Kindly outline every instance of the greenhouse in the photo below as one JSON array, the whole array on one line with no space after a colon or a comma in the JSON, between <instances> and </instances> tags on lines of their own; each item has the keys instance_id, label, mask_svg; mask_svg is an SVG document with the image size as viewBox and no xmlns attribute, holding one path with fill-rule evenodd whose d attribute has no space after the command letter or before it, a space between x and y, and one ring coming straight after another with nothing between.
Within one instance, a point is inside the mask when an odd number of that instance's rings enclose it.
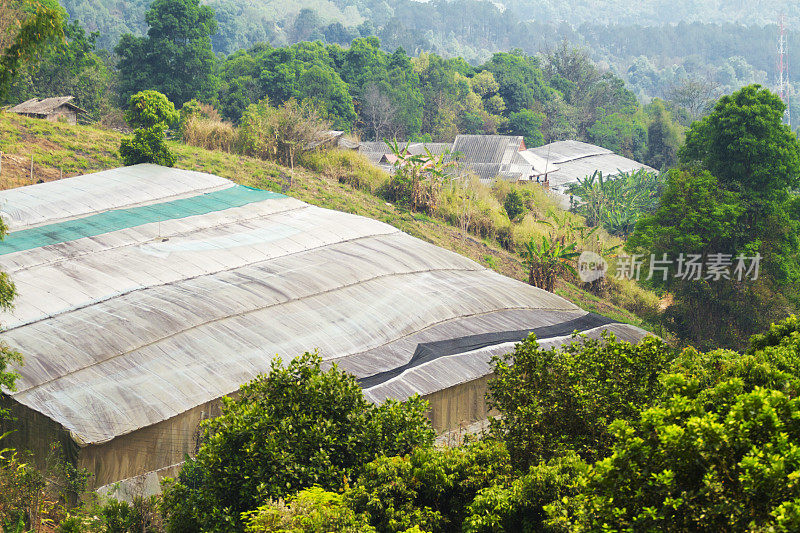
<instances>
[{"instance_id":1,"label":"greenhouse","mask_svg":"<svg viewBox=\"0 0 800 533\"><path fill-rule=\"evenodd\" d=\"M441 431L487 416L483 399L491 355L508 351L532 330L548 345L562 344L575 329L597 335L605 328L633 342L644 336L643 330L586 313L565 299L493 272L464 257L422 241L376 220L316 207L277 193L247 188L213 175L148 165L138 165L0 192L0 213L11 232L0 245L0 270L8 273L19 289L15 309L0 316L4 341L25 355L16 390L5 399L20 419L14 443L44 451L54 440L64 444L71 459L92 472L95 487L150 473L169 474L195 449L198 422L219 412L219 399L266 370L277 353L285 360L316 348L328 364L336 363L359 378L369 400L376 402L418 394L430 399L433 425Z\"/></svg>"}]
</instances>

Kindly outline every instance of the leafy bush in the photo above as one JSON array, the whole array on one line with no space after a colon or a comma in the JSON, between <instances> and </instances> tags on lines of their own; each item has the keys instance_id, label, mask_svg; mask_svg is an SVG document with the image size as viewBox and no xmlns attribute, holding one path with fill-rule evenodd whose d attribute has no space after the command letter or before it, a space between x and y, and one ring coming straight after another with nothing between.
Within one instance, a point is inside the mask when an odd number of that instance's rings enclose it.
<instances>
[{"instance_id":1,"label":"leafy bush","mask_svg":"<svg viewBox=\"0 0 800 533\"><path fill-rule=\"evenodd\" d=\"M516 531L529 532L546 530L547 513L544 508L549 504L577 494L581 486L579 482L580 476L588 470L589 466L573 453L563 457L556 457L547 462L532 466L527 474L515 480L509 485L494 485L480 491L468 508L468 513L462 529L463 533L493 533L499 531Z\"/></svg>"},{"instance_id":2,"label":"leafy bush","mask_svg":"<svg viewBox=\"0 0 800 533\"><path fill-rule=\"evenodd\" d=\"M634 531L796 531L800 526L800 485L796 482L800 471L800 399L791 399L781 391L759 388L747 392L741 379L726 380L698 397L698 386L679 374L666 380L668 400L645 410L634 420L617 420L611 428L616 439L612 455L594 465L593 469L581 478L582 491L564 504L549 507L554 516L553 524L566 526L572 531L622 530Z\"/></svg>"},{"instance_id":3,"label":"leafy bush","mask_svg":"<svg viewBox=\"0 0 800 533\"><path fill-rule=\"evenodd\" d=\"M165 133L172 123L178 122L179 116L171 102L162 94L156 91L148 90L132 95L129 102L129 107L125 114L125 118L128 124L136 130L132 139L122 139L120 147L120 153L126 165L133 165L141 163L152 163L170 167L175 165L176 158L165 145Z\"/></svg>"},{"instance_id":4,"label":"leafy bush","mask_svg":"<svg viewBox=\"0 0 800 533\"><path fill-rule=\"evenodd\" d=\"M280 359L274 359L270 374L259 377L241 388L237 399L224 399L221 417L204 422L202 444L195 460L187 462L177 479L164 482L164 505L169 531L187 531L195 527L225 530L238 528L241 513L256 508L266 499L277 499L311 486L319 486L327 490L340 490L357 477L367 463L377 455L385 453L409 453L416 446L432 445L434 434L426 417L427 403L416 397L402 403L390 402L378 407L366 401L358 384L352 376L334 367L326 371L321 370L321 357L307 353L284 366Z\"/></svg>"},{"instance_id":5,"label":"leafy bush","mask_svg":"<svg viewBox=\"0 0 800 533\"><path fill-rule=\"evenodd\" d=\"M151 128L157 126L162 126L166 129L175 123L179 119L179 115L174 106L164 94L151 90L145 90L132 95L128 103L128 108L125 113L125 120L132 128Z\"/></svg>"},{"instance_id":6,"label":"leafy bush","mask_svg":"<svg viewBox=\"0 0 800 533\"><path fill-rule=\"evenodd\" d=\"M510 482L512 475L508 452L502 442L488 439L449 449L418 448L405 457L379 457L366 466L357 483L346 495L349 505L358 513L365 513L369 518L371 525L381 532L399 532L415 526L428 531L459 531L467 512L467 508L481 490L491 486Z\"/></svg>"},{"instance_id":7,"label":"leafy bush","mask_svg":"<svg viewBox=\"0 0 800 533\"><path fill-rule=\"evenodd\" d=\"M120 154L126 166L134 165L142 163L150 163L170 167L174 166L176 159L175 155L171 153L164 140L164 128L158 126L150 128L144 128L136 130L132 139L122 139L120 146Z\"/></svg>"},{"instance_id":8,"label":"leafy bush","mask_svg":"<svg viewBox=\"0 0 800 533\"><path fill-rule=\"evenodd\" d=\"M601 339L590 339L580 335L563 348L541 349L534 335L516 345L512 353L493 358L492 365L496 378L489 383L488 404L503 416L491 421L493 434L505 441L515 465L525 467L573 450L587 460L606 456L613 440L607 425L616 419L631 419L659 395L660 387L658 377L672 358L671 349L660 339L648 337L636 345L616 339L613 334L604 332Z\"/></svg>"},{"instance_id":9,"label":"leafy bush","mask_svg":"<svg viewBox=\"0 0 800 533\"><path fill-rule=\"evenodd\" d=\"M517 190L513 189L508 193L503 203L504 209L508 215L509 219L513 220L525 212L525 206L522 197Z\"/></svg>"},{"instance_id":10,"label":"leafy bush","mask_svg":"<svg viewBox=\"0 0 800 533\"><path fill-rule=\"evenodd\" d=\"M751 347L744 353L721 349L710 351L706 353L699 352L693 348L687 348L673 361L670 372L683 374L700 389L714 387L717 383L734 378L741 379L745 391L751 391L758 387L780 390L791 397L797 397L800 392L800 337L797 317L793 315L772 326L766 334L752 336Z\"/></svg>"},{"instance_id":11,"label":"leafy bush","mask_svg":"<svg viewBox=\"0 0 800 533\"><path fill-rule=\"evenodd\" d=\"M286 501L271 501L254 510L243 513L242 519L245 524L245 533L281 532L286 533L330 533L334 532L351 533L371 533L376 530L368 525L364 517L356 515L351 509L344 505L343 497L339 494L325 491L317 486L301 491Z\"/></svg>"}]
</instances>

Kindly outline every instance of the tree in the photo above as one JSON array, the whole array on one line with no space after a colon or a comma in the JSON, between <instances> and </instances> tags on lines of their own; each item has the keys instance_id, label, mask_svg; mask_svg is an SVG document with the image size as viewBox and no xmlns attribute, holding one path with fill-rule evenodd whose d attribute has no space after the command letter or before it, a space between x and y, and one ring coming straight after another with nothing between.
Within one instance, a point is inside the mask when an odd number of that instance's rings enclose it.
<instances>
[{"instance_id":1,"label":"tree","mask_svg":"<svg viewBox=\"0 0 800 533\"><path fill-rule=\"evenodd\" d=\"M19 375L10 368L10 365L16 363L18 364L22 362L21 355L3 342L0 342L0 393L4 388L7 392L15 390L15 383ZM13 300L16 294L16 288L7 273L0 271L0 310L9 311L13 308ZM7 234L7 227L1 217L0 219L0 241L4 239ZM0 407L0 418L5 414L4 410Z\"/></svg>"},{"instance_id":2,"label":"tree","mask_svg":"<svg viewBox=\"0 0 800 533\"><path fill-rule=\"evenodd\" d=\"M240 129L241 144L245 154L267 160L274 160L293 168L297 154L305 149L313 141L317 140L322 132L330 129L329 123L322 119L316 107L309 101L301 103L291 99L278 108L272 108L266 98L257 104L251 104L242 118Z\"/></svg>"},{"instance_id":3,"label":"tree","mask_svg":"<svg viewBox=\"0 0 800 533\"><path fill-rule=\"evenodd\" d=\"M510 134L523 136L526 147L530 148L543 145L544 143L544 137L542 134L541 129L544 118L544 114L540 112L536 112L526 109L509 115L507 129Z\"/></svg>"},{"instance_id":4,"label":"tree","mask_svg":"<svg viewBox=\"0 0 800 533\"><path fill-rule=\"evenodd\" d=\"M685 78L676 84L674 84L667 90L666 99L667 100L686 110L693 121L700 119L709 112L718 94L718 88L715 82L700 78Z\"/></svg>"},{"instance_id":5,"label":"tree","mask_svg":"<svg viewBox=\"0 0 800 533\"><path fill-rule=\"evenodd\" d=\"M653 282L673 292L675 298L666 315L668 325L684 340L706 346L742 347L751 335L796 306L800 299L795 288L800 269L796 252L800 233L796 217L800 201L788 191L800 182L800 142L782 122L784 106L777 96L754 84L721 98L710 115L692 125L678 156L684 166L702 170L684 170L671 173L661 206L652 217L641 221L627 247L632 251L661 258L665 252L673 261L682 254L699 254L706 260L710 254L763 258L758 279L693 279L699 275Z\"/></svg>"},{"instance_id":6,"label":"tree","mask_svg":"<svg viewBox=\"0 0 800 533\"><path fill-rule=\"evenodd\" d=\"M640 117L624 113L612 113L602 117L592 124L587 133L590 141L624 156L641 162L645 157L648 139L648 132Z\"/></svg>"},{"instance_id":7,"label":"tree","mask_svg":"<svg viewBox=\"0 0 800 533\"><path fill-rule=\"evenodd\" d=\"M128 109L125 114L125 118L130 127L136 128L133 139L122 139L120 147L120 152L126 165L132 165L142 163L152 163L172 167L175 163L175 157L169 150L165 143L165 133L169 126L177 122L180 117L173 104L162 94L156 91L149 90L138 93L130 97Z\"/></svg>"},{"instance_id":8,"label":"tree","mask_svg":"<svg viewBox=\"0 0 800 533\"><path fill-rule=\"evenodd\" d=\"M493 357L491 362L495 379L489 382L488 404L502 415L491 421L492 433L507 444L513 463L520 468L526 468L569 451L574 451L588 461L607 456L614 439L606 426L616 419L632 419L660 393L658 377L672 357L671 351L662 340L649 336L636 345L618 340L604 331L602 339L577 338L562 348L541 349L534 335L515 346L513 353Z\"/></svg>"},{"instance_id":9,"label":"tree","mask_svg":"<svg viewBox=\"0 0 800 533\"><path fill-rule=\"evenodd\" d=\"M308 99L314 103L321 111L323 118L331 121L334 128L341 130L351 130L356 120L356 116L352 98L349 93L347 86L329 65L314 64L299 76L299 89L295 97L301 101Z\"/></svg>"},{"instance_id":10,"label":"tree","mask_svg":"<svg viewBox=\"0 0 800 533\"><path fill-rule=\"evenodd\" d=\"M425 154L411 155L408 150L408 143L404 147L395 140L388 144L395 158L394 171L388 186L388 198L402 205L408 206L412 210L422 210L430 214L435 213L438 204L442 185L447 176L446 171L448 167L453 166L453 162L445 162L446 153L434 155L426 147Z\"/></svg>"},{"instance_id":11,"label":"tree","mask_svg":"<svg viewBox=\"0 0 800 533\"><path fill-rule=\"evenodd\" d=\"M521 194L516 189L512 189L507 195L503 203L504 208L510 220L514 219L525 212L525 205Z\"/></svg>"},{"instance_id":12,"label":"tree","mask_svg":"<svg viewBox=\"0 0 800 533\"><path fill-rule=\"evenodd\" d=\"M800 184L800 142L787 126L782 123L785 106L777 95L758 85L750 85L721 98L710 115L692 125L686 135L686 141L679 153L681 161L686 164L695 164L709 171L720 180L720 184L729 190L740 191L746 195L759 197L768 202L785 197L786 189Z\"/></svg>"},{"instance_id":13,"label":"tree","mask_svg":"<svg viewBox=\"0 0 800 533\"><path fill-rule=\"evenodd\" d=\"M612 455L596 464L579 480L582 486L579 494L568 499L566 505L556 501L549 509L554 516L553 526L568 527L570 531L755 531L796 531L800 525L800 487L794 482L800 470L800 426L796 423L800 413L800 399L791 397L780 390L761 388L747 391L741 378L726 380L710 389L698 389L697 384L678 374L666 378L667 399L659 405L646 409L634 420L618 420L610 427L616 439Z\"/></svg>"},{"instance_id":14,"label":"tree","mask_svg":"<svg viewBox=\"0 0 800 533\"><path fill-rule=\"evenodd\" d=\"M747 256L754 255L758 251L747 246L753 237L740 222L745 207L740 194L726 190L710 172L696 172L685 170L673 170L668 173L664 192L655 213L640 219L626 245L627 251L647 257L666 258L672 261L698 256L706 260L714 253L730 254L732 259L741 253ZM770 296L770 285L762 270L758 280L737 280L729 274L729 279L706 279L706 273L687 275L686 267L680 274L675 263L668 273L653 272L648 282L673 294L673 303L665 312L666 325L683 340L704 348L722 346L734 348L742 346L750 335L764 328L783 311L779 295Z\"/></svg>"},{"instance_id":15,"label":"tree","mask_svg":"<svg viewBox=\"0 0 800 533\"><path fill-rule=\"evenodd\" d=\"M258 508L266 498L276 499L316 485L326 490L338 491L354 481L369 461L382 453L407 454L416 446L431 446L434 434L426 417L427 403L415 396L402 404L390 401L378 407L367 402L355 378L334 366L323 372L319 355L306 353L285 365L278 357L274 360L269 374L260 376L240 389L237 399L224 399L221 416L203 423L201 445L196 458L184 466L177 480L165 481L164 489L169 531L232 530L240 527L240 513Z\"/></svg>"},{"instance_id":16,"label":"tree","mask_svg":"<svg viewBox=\"0 0 800 533\"><path fill-rule=\"evenodd\" d=\"M479 68L491 72L499 86L498 93L506 104L508 111L512 113L531 108L537 102L541 103L550 99L553 91L545 81L537 59L515 51L511 53L496 53L489 62Z\"/></svg>"},{"instance_id":17,"label":"tree","mask_svg":"<svg viewBox=\"0 0 800 533\"><path fill-rule=\"evenodd\" d=\"M655 99L648 107L648 112L651 118L647 131L647 155L644 161L650 166L659 170L666 170L673 167L677 164L677 155L681 140L681 134L677 125L674 121L661 100Z\"/></svg>"},{"instance_id":18,"label":"tree","mask_svg":"<svg viewBox=\"0 0 800 533\"><path fill-rule=\"evenodd\" d=\"M253 59L257 65L255 69L260 71L259 77L262 89L273 104L278 105L292 99L302 102L307 100L315 105L324 118L332 122L334 128L348 130L352 128L356 120L356 115L350 89L331 65L332 61L328 49L317 43L301 43L285 48L272 49L262 53Z\"/></svg>"},{"instance_id":19,"label":"tree","mask_svg":"<svg viewBox=\"0 0 800 533\"><path fill-rule=\"evenodd\" d=\"M213 8L199 5L199 0L155 0L147 13L146 18L149 28L147 37L135 37L129 34L123 36L114 50L119 57L118 67L120 74L120 97L124 103L134 93L147 89L154 89L163 93L178 106L193 98L214 93L217 81L213 75L215 60L210 39L217 29Z\"/></svg>"},{"instance_id":20,"label":"tree","mask_svg":"<svg viewBox=\"0 0 800 533\"><path fill-rule=\"evenodd\" d=\"M55 95L68 94L75 97L74 103L87 111L90 119L99 120L103 110L108 105L111 74L106 64L96 53L97 32L88 36L83 28L77 21L63 26L65 39L49 43L38 52L38 61L27 63L18 69L16 79L11 83L7 96L7 102L22 102L34 97L45 98Z\"/></svg>"},{"instance_id":21,"label":"tree","mask_svg":"<svg viewBox=\"0 0 800 533\"><path fill-rule=\"evenodd\" d=\"M35 57L36 53L43 49L47 44L63 39L62 14L58 9L38 5L33 15L22 23L16 35L7 48L0 48L0 101L5 100L6 94L11 83L18 74L21 67Z\"/></svg>"},{"instance_id":22,"label":"tree","mask_svg":"<svg viewBox=\"0 0 800 533\"><path fill-rule=\"evenodd\" d=\"M322 37L320 30L323 22L314 10L307 8L302 8L298 14L294 22L291 33L291 39L296 42L301 41L310 41L317 40Z\"/></svg>"},{"instance_id":23,"label":"tree","mask_svg":"<svg viewBox=\"0 0 800 533\"><path fill-rule=\"evenodd\" d=\"M550 292L554 291L557 276L567 273L578 275L571 263L581 254L576 249L575 242L567 244L549 235L542 235L540 244L534 236L525 244L525 248L522 252L524 263L528 270L530 284Z\"/></svg>"},{"instance_id":24,"label":"tree","mask_svg":"<svg viewBox=\"0 0 800 533\"><path fill-rule=\"evenodd\" d=\"M573 208L573 211L585 217L587 226L591 227L600 226L613 235L628 236L634 229L637 221L645 215L652 214L658 206L664 187L664 179L656 173L640 168L638 170L605 177L600 170L568 186L569 193L580 198L582 202Z\"/></svg>"}]
</instances>

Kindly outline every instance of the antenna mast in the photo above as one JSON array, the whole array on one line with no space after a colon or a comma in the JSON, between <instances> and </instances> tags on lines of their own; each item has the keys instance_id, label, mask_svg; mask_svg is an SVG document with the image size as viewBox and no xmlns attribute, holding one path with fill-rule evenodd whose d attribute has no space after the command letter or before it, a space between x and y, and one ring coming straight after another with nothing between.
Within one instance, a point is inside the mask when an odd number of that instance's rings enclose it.
<instances>
[{"instance_id":1,"label":"antenna mast","mask_svg":"<svg viewBox=\"0 0 800 533\"><path fill-rule=\"evenodd\" d=\"M788 51L786 35L785 19L785 15L781 13L778 20L778 30L779 34L778 47L778 93L782 101L786 104L785 119L788 125L791 127L791 119L789 97Z\"/></svg>"}]
</instances>

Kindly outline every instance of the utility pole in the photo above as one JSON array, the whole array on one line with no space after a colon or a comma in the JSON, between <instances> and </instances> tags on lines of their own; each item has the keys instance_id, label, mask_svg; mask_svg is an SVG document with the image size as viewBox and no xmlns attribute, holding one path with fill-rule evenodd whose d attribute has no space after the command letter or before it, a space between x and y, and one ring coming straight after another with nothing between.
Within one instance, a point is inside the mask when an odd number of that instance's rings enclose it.
<instances>
[{"instance_id":1,"label":"utility pole","mask_svg":"<svg viewBox=\"0 0 800 533\"><path fill-rule=\"evenodd\" d=\"M791 120L789 94L788 52L785 21L785 15L781 13L778 20L778 31L779 35L778 44L778 93L782 101L786 104L785 119L786 123L791 127Z\"/></svg>"}]
</instances>

